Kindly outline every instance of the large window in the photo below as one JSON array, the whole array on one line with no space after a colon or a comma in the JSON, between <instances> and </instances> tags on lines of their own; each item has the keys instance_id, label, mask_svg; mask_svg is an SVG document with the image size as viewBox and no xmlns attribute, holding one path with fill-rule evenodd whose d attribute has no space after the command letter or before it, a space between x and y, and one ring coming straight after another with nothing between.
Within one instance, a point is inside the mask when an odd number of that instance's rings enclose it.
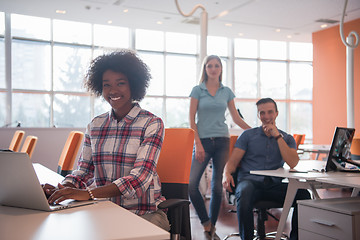
<instances>
[{"instance_id":1,"label":"large window","mask_svg":"<svg viewBox=\"0 0 360 240\"><path fill-rule=\"evenodd\" d=\"M191 89L198 83L199 71L199 35L158 31L68 21L11 14L11 44L5 46L5 14L0 12L0 125L15 126L19 121L23 127L84 127L95 116L108 111L111 107L101 97L97 98L86 91L83 86L83 79L90 61L101 54L123 48L134 49L150 68L152 77L146 96L140 105L163 119L166 127L189 127L188 115ZM253 126L259 125L255 103L260 97L272 97L278 102L279 114L277 123L280 128L291 133L304 133L311 139L312 133L312 44L271 41L262 41L251 39L233 39L217 36L208 36L207 54L220 55L223 66L223 84L231 88L236 95L235 103L247 123ZM5 66L10 60L5 58L5 47L11 54L11 80L5 80ZM230 116L227 112L227 122L231 128L238 128L231 120ZM8 91L6 81L11 83L11 92ZM11 99L11 112L6 104ZM7 122L9 114L12 122Z\"/></svg>"}]
</instances>

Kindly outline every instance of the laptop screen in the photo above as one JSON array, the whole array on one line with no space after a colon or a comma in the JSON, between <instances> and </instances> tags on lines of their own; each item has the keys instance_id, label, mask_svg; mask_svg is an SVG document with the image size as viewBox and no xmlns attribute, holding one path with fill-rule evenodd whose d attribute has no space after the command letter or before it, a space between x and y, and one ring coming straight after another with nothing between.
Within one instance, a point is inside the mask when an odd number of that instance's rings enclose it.
<instances>
[{"instance_id":1,"label":"laptop screen","mask_svg":"<svg viewBox=\"0 0 360 240\"><path fill-rule=\"evenodd\" d=\"M355 130L354 128L350 128L336 127L331 146L325 170L328 171L332 171L341 170L345 169L346 163L351 157L351 153L350 151L352 140L354 136Z\"/></svg>"}]
</instances>

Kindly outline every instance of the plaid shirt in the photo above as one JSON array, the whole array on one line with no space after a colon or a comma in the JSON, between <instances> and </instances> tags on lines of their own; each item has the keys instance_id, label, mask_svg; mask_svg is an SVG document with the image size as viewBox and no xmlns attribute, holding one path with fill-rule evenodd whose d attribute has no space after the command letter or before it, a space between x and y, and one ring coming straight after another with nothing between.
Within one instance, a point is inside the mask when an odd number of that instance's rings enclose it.
<instances>
[{"instance_id":1,"label":"plaid shirt","mask_svg":"<svg viewBox=\"0 0 360 240\"><path fill-rule=\"evenodd\" d=\"M140 108L136 103L129 113L119 123L114 117L112 111L105 113L94 118L87 128L84 144L80 158L78 162L78 168L66 177L65 181L73 183L77 188L83 188L91 184L95 181L96 186L104 186L112 183L116 184L122 195L110 198L111 201L139 215L156 211L158 204L165 200L161 193L161 183L156 171L156 167L162 144L164 135L164 126L162 120L151 113Z\"/></svg>"}]
</instances>

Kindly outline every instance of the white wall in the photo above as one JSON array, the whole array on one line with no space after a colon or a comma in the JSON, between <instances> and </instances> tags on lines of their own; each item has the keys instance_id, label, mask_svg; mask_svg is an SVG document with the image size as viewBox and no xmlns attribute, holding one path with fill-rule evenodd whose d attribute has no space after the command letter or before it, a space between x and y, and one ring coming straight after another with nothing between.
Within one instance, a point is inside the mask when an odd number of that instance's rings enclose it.
<instances>
[{"instance_id":1,"label":"white wall","mask_svg":"<svg viewBox=\"0 0 360 240\"><path fill-rule=\"evenodd\" d=\"M69 133L74 130L85 132L85 128L0 128L0 149L8 149L10 143L14 133L17 130L21 130L25 131L25 135L23 139L23 143L27 135L33 135L39 137L31 160L35 163L35 162L40 163L45 166L54 171L56 171L59 158L66 141ZM81 146L79 152L80 153L82 146ZM78 156L76 160L77 163ZM76 168L76 162L75 165Z\"/></svg>"}]
</instances>

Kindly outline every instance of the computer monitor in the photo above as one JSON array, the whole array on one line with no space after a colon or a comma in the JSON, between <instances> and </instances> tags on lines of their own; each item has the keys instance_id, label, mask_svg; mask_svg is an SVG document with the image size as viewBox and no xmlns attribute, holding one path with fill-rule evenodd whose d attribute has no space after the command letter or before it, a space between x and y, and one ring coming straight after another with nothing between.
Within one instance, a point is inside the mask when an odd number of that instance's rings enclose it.
<instances>
[{"instance_id":1,"label":"computer monitor","mask_svg":"<svg viewBox=\"0 0 360 240\"><path fill-rule=\"evenodd\" d=\"M353 170L358 171L360 166L359 163L355 162L351 160L351 154L350 150L352 141L354 136L355 130L354 128L350 128L336 127L330 150L328 156L328 158L325 170L328 171L341 171L352 170L347 167L347 163L357 166Z\"/></svg>"}]
</instances>

